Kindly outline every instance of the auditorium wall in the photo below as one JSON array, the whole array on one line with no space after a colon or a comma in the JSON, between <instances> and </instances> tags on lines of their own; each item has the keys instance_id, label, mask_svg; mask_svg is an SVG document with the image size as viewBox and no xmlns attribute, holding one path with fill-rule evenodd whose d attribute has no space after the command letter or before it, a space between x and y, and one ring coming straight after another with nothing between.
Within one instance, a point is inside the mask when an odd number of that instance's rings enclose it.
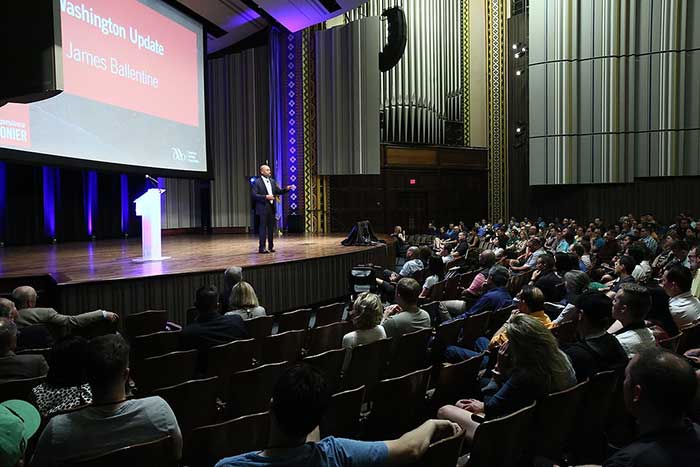
<instances>
[{"instance_id":1,"label":"auditorium wall","mask_svg":"<svg viewBox=\"0 0 700 467\"><path fill-rule=\"evenodd\" d=\"M689 176L669 177L636 177L629 183L563 184L542 186L532 185L529 168L531 155L528 143L528 122L531 111L541 101L530 101L529 83L534 77L529 73L528 62L530 58L527 54L516 59L512 51L508 55L508 139L510 143L508 150L508 181L509 215L520 217L526 216L563 217L573 217L579 219L591 219L597 217L610 221L628 213L638 214L650 212L663 222L669 222L680 212L700 213L700 198L697 194L698 177ZM528 13L517 12L508 21L508 44L527 44L533 54ZM700 159L697 151L700 146L696 145L695 159ZM515 130L519 127L524 130L521 135ZM516 75L518 70L527 72Z\"/></svg>"},{"instance_id":2,"label":"auditorium wall","mask_svg":"<svg viewBox=\"0 0 700 467\"><path fill-rule=\"evenodd\" d=\"M700 175L700 88L697 84L700 71L700 2L680 0L573 0L530 0L528 64L530 100L529 134L530 150L530 184L595 183L630 183L637 177L678 176Z\"/></svg>"},{"instance_id":3,"label":"auditorium wall","mask_svg":"<svg viewBox=\"0 0 700 467\"><path fill-rule=\"evenodd\" d=\"M405 52L398 65L381 75L382 142L404 144L408 143L471 146L487 146L487 130L484 116L486 103L486 79L485 0L370 0L365 4L345 14L345 21L354 21L367 16L378 16L389 7L400 6L405 12L408 32ZM387 25L382 25L381 44L387 43Z\"/></svg>"},{"instance_id":4,"label":"auditorium wall","mask_svg":"<svg viewBox=\"0 0 700 467\"><path fill-rule=\"evenodd\" d=\"M370 220L375 231L390 233L395 225L401 225L410 233L422 233L427 227L427 223L432 220L439 223L447 223L460 221L471 222L487 215L487 153L486 149L458 148L435 146L382 145L382 166L380 175L342 176L330 176L331 228L333 232L346 232L359 220Z\"/></svg>"}]
</instances>

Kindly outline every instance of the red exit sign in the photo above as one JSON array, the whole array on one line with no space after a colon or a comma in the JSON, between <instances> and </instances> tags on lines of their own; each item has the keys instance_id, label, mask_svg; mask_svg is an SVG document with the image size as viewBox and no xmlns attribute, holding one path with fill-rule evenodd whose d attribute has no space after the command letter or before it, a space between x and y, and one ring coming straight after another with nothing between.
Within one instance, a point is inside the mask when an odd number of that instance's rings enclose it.
<instances>
[{"instance_id":1,"label":"red exit sign","mask_svg":"<svg viewBox=\"0 0 700 467\"><path fill-rule=\"evenodd\" d=\"M410 179L409 180L409 184L412 185L416 185L416 179L412 179L414 178Z\"/></svg>"}]
</instances>

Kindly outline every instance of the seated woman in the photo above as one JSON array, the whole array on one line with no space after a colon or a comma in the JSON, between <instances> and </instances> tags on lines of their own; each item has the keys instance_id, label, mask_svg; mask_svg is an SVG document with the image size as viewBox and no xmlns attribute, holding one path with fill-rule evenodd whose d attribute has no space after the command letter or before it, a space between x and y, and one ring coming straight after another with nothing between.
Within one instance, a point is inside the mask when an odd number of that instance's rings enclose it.
<instances>
[{"instance_id":1,"label":"seated woman","mask_svg":"<svg viewBox=\"0 0 700 467\"><path fill-rule=\"evenodd\" d=\"M241 281L233 287L229 299L229 310L226 315L236 314L240 316L244 319L250 319L262 316L266 316L266 311L264 307L260 306L255 292L252 286L245 281Z\"/></svg>"},{"instance_id":2,"label":"seated woman","mask_svg":"<svg viewBox=\"0 0 700 467\"><path fill-rule=\"evenodd\" d=\"M438 282L444 279L444 275L445 265L443 261L440 257L433 255L428 259L428 276L425 280L419 298L428 298L430 295L430 289Z\"/></svg>"},{"instance_id":3,"label":"seated woman","mask_svg":"<svg viewBox=\"0 0 700 467\"><path fill-rule=\"evenodd\" d=\"M378 295L367 292L364 292L357 297L350 312L350 317L356 329L356 330L344 335L342 341L343 348L347 349L343 366L343 371L346 371L350 363L352 351L351 349L357 346L374 342L387 337L384 328L380 324L383 313L383 305Z\"/></svg>"},{"instance_id":4,"label":"seated woman","mask_svg":"<svg viewBox=\"0 0 700 467\"><path fill-rule=\"evenodd\" d=\"M467 440L471 442L480 422L475 420L472 415L477 415L488 420L510 414L553 392L561 391L576 384L575 373L566 355L560 350L556 339L548 329L538 320L525 314L519 314L512 317L504 327L508 340L498 351L498 359L492 380L482 389L483 401L472 399L463 399L452 405L443 406L438 412L438 418L450 420L457 423L464 429Z\"/></svg>"},{"instance_id":5,"label":"seated woman","mask_svg":"<svg viewBox=\"0 0 700 467\"><path fill-rule=\"evenodd\" d=\"M87 341L84 337L72 336L67 336L55 343L48 356L49 370L45 382L33 388L32 392L38 409L43 417L49 417L56 413L76 408L92 403L92 396L90 387L87 382L84 370L85 353L87 348Z\"/></svg>"}]
</instances>

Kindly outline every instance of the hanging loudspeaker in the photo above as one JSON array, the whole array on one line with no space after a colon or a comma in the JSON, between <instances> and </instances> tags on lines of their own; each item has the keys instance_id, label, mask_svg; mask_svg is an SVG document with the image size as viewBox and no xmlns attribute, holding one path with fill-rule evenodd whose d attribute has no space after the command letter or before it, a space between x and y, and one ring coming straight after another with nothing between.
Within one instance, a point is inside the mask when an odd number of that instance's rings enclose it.
<instances>
[{"instance_id":1,"label":"hanging loudspeaker","mask_svg":"<svg viewBox=\"0 0 700 467\"><path fill-rule=\"evenodd\" d=\"M384 72L394 67L399 61L404 53L407 41L407 27L405 13L400 7L393 7L384 11L381 15L387 18L388 24L388 39L382 50L379 54L379 65L380 71Z\"/></svg>"}]
</instances>

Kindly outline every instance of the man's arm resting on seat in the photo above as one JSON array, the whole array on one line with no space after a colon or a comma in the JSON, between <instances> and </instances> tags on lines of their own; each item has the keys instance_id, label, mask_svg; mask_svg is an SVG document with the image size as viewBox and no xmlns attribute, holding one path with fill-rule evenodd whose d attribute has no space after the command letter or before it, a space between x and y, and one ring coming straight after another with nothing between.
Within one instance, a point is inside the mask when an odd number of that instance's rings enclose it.
<instances>
[{"instance_id":1,"label":"man's arm resting on seat","mask_svg":"<svg viewBox=\"0 0 700 467\"><path fill-rule=\"evenodd\" d=\"M455 423L445 420L428 420L416 429L406 433L398 439L385 442L388 449L388 459L389 463L398 464L412 462L416 461L421 458L428 448L436 433L442 435L441 438L451 436L460 430L459 426Z\"/></svg>"}]
</instances>

